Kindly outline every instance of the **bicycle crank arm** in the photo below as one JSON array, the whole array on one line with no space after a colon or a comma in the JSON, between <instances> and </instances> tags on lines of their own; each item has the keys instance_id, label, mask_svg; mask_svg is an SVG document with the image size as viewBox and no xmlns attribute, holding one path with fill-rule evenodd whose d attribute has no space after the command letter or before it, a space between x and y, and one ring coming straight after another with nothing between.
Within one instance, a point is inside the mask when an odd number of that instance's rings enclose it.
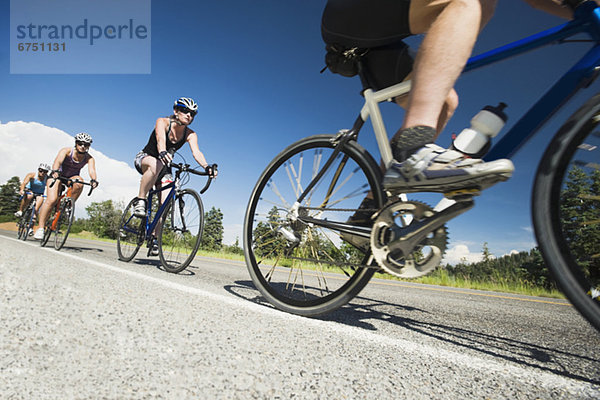
<instances>
[{"instance_id":1,"label":"bicycle crank arm","mask_svg":"<svg viewBox=\"0 0 600 400\"><path fill-rule=\"evenodd\" d=\"M372 229L369 227L358 226L341 222L331 221L321 219L317 219L310 217L306 216L304 217L298 217L298 221L299 220L307 224L311 224L324 227L333 230L354 235L363 237L368 239L370 237Z\"/></svg>"},{"instance_id":2,"label":"bicycle crank arm","mask_svg":"<svg viewBox=\"0 0 600 400\"><path fill-rule=\"evenodd\" d=\"M404 254L409 254L433 232L444 225L448 221L465 212L472 208L475 205L473 200L458 202L438 213L434 216L420 221L415 221L405 228L397 227L393 228L394 238L388 245L390 251L399 250ZM376 220L374 225L378 226L378 220Z\"/></svg>"}]
</instances>

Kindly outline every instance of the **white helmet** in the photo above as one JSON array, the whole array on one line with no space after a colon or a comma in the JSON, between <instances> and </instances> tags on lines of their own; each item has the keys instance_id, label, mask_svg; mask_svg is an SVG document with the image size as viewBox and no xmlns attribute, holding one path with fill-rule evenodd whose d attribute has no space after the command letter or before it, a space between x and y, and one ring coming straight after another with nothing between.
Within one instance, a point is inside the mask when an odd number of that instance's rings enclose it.
<instances>
[{"instance_id":1,"label":"white helmet","mask_svg":"<svg viewBox=\"0 0 600 400\"><path fill-rule=\"evenodd\" d=\"M48 164L44 163L40 163L39 167L38 168L38 169L45 170L47 173L51 168Z\"/></svg>"},{"instance_id":2,"label":"white helmet","mask_svg":"<svg viewBox=\"0 0 600 400\"><path fill-rule=\"evenodd\" d=\"M184 97L182 97L175 101L173 107L183 107L187 108L192 111L197 111L198 107L196 103L193 99Z\"/></svg>"},{"instance_id":3,"label":"white helmet","mask_svg":"<svg viewBox=\"0 0 600 400\"><path fill-rule=\"evenodd\" d=\"M92 143L92 137L88 134L84 132L80 132L82 133L78 133L75 137L75 141L77 142L78 141L86 143Z\"/></svg>"}]
</instances>

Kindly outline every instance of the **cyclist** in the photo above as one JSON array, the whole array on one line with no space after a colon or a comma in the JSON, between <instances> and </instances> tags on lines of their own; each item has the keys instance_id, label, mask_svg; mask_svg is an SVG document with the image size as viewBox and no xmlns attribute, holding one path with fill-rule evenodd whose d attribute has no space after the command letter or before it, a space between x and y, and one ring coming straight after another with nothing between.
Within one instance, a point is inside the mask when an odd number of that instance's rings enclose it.
<instances>
[{"instance_id":1,"label":"cyclist","mask_svg":"<svg viewBox=\"0 0 600 400\"><path fill-rule=\"evenodd\" d=\"M433 143L458 104L458 97L453 87L469 57L478 34L492 16L495 8L495 0L328 0L322 19L322 36L327 45L337 45L348 49L356 47L369 50L365 56L365 63L374 76L375 90L403 81L411 70L412 88L407 100L396 100L407 108L402 127L391 139L392 152L395 161L384 175L384 186L389 190L396 193L424 189L445 192L449 189L475 187L482 189L509 178L514 170L512 162L505 159L488 162L469 157L455 150L442 148ZM524 0L534 7L564 18L571 18L572 12L561 4L560 0ZM413 62L402 39L414 34L426 34Z\"/></svg>"},{"instance_id":2,"label":"cyclist","mask_svg":"<svg viewBox=\"0 0 600 400\"><path fill-rule=\"evenodd\" d=\"M189 127L197 113L198 107L195 101L190 98L182 97L174 102L172 115L168 117L162 117L157 119L153 130L145 147L135 157L134 164L138 172L142 175L136 204L133 213L138 217L142 218L146 216L147 195L154 184L158 190L162 184L168 183L172 180L168 167L173 158L174 152L179 149L187 142L194 158L199 164L203 168L213 177L217 175L217 171L210 167L198 146L198 135ZM157 255L157 244L155 243L151 254Z\"/></svg>"},{"instance_id":3,"label":"cyclist","mask_svg":"<svg viewBox=\"0 0 600 400\"><path fill-rule=\"evenodd\" d=\"M68 147L62 148L58 153L54 161L50 178L56 178L60 176L68 178L83 180L79 174L82 168L87 165L90 178L90 184L95 188L98 184L95 166L95 160L88 152L92 142L92 138L88 133L80 132L75 137L75 144L74 148ZM43 239L44 233L44 226L50 214L52 207L56 204L63 185L59 182L51 187L50 186L52 179L47 180L47 198L41 209L39 223L39 227L35 233L34 238L39 240ZM73 184L72 197L73 205L83 191L83 185L75 183Z\"/></svg>"},{"instance_id":4,"label":"cyclist","mask_svg":"<svg viewBox=\"0 0 600 400\"><path fill-rule=\"evenodd\" d=\"M35 211L37 215L43 202L43 197L45 190L48 171L50 170L50 166L45 163L41 163L38 168L37 175L33 172L28 173L24 178L21 184L19 192L22 197L19 209L14 215L17 217L22 217L23 212L36 195L36 207Z\"/></svg>"}]
</instances>

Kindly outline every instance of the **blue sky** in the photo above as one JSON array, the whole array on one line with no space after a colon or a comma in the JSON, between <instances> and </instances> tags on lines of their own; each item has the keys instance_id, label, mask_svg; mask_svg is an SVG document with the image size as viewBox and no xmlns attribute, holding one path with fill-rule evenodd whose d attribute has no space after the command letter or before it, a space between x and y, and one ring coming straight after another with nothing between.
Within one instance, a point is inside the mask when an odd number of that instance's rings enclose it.
<instances>
[{"instance_id":1,"label":"blue sky","mask_svg":"<svg viewBox=\"0 0 600 400\"><path fill-rule=\"evenodd\" d=\"M244 211L252 188L261 171L275 155L290 143L308 135L334 132L351 126L362 105L359 80L319 72L324 65L324 45L320 36L320 18L325 2L296 0L152 1L151 41L151 74L63 75L44 74L28 75L9 74L9 0L0 4L1 43L0 50L0 121L36 122L72 134L87 130L94 138L94 148L110 158L132 164L134 155L145 145L156 118L170 114L173 100L182 96L193 97L200 105L200 112L191 126L198 134L200 147L209 161L220 164L220 177L204 198L205 208L218 207L223 211L225 224L230 231L229 238L240 237ZM577 105L597 91L596 83L580 95L513 159L517 171L511 180L488 190L476 200L476 207L448 224L450 247L466 245L473 254L479 252L486 241L492 253L500 256L512 250L529 250L534 244L530 219L530 194L535 168L550 136ZM587 47L581 43L551 47L465 75L456 84L461 106L437 143L445 146L450 143L450 134L461 130L481 107L503 101L508 104L509 128L545 89L561 75ZM561 20L533 10L519 0L504 0L499 3L496 14L481 35L475 49L477 53L558 24ZM389 135L401 124L402 112L398 107L387 103L383 108ZM370 128L365 128L359 141L370 150L375 150ZM416 46L420 38L409 39L410 44ZM191 160L188 148L182 152ZM97 173L102 184L102 173L100 169ZM123 195L132 198L136 192Z\"/></svg>"}]
</instances>

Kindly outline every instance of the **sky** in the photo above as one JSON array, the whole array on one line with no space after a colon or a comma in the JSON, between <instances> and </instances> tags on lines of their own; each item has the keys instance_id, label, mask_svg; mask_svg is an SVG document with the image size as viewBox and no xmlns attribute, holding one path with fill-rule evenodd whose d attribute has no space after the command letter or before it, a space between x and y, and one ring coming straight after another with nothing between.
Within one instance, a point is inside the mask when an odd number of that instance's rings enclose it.
<instances>
[{"instance_id":1,"label":"sky","mask_svg":"<svg viewBox=\"0 0 600 400\"><path fill-rule=\"evenodd\" d=\"M203 197L205 209L218 208L224 213L225 243L232 244L238 237L241 244L244 212L253 186L268 162L289 144L309 135L334 132L351 126L362 106L359 79L318 72L324 67L324 46L320 34L320 19L325 0L221 0L157 0L151 1L151 57L145 73L125 73L11 74L10 0L0 0L0 158L4 166L0 169L0 184L15 175L21 178L42 162L51 163L60 147L72 145L72 136L84 130L94 137L91 153L97 158L99 189L89 198L81 198L80 213L90 201L116 200L125 202L136 195L139 178L133 167L134 156L145 145L157 118L171 114L173 101L182 96L194 98L199 105L199 112L191 126L198 134L200 147L209 162L219 164L219 177ZM575 97L542 131L513 158L516 169L513 178L486 191L476 199L476 207L448 223L449 243L446 261L477 260L485 242L491 253L498 257L514 251L530 250L535 245L530 216L531 188L537 164L552 135L569 115L599 89L597 82ZM460 97L460 107L437 142L443 146L449 146L451 134L460 132L483 106L504 101L510 121L498 137L504 134L548 87L570 67L589 45L576 43L549 47L463 75L455 86ZM475 54L557 25L561 20L534 10L520 0L502 0L498 5L495 16L481 34L474 50ZM394 104L383 104L382 108L389 136L401 125L403 112ZM376 151L371 128L366 125L358 141L372 152ZM90 64L106 62L99 50L85 61ZM190 185L198 190L203 186L202 178L194 177ZM416 48L422 37L412 37L407 43ZM186 160L192 161L187 145L181 152ZM123 67L139 63L139 59L123 61ZM424 201L434 206L438 199L425 197Z\"/></svg>"}]
</instances>

